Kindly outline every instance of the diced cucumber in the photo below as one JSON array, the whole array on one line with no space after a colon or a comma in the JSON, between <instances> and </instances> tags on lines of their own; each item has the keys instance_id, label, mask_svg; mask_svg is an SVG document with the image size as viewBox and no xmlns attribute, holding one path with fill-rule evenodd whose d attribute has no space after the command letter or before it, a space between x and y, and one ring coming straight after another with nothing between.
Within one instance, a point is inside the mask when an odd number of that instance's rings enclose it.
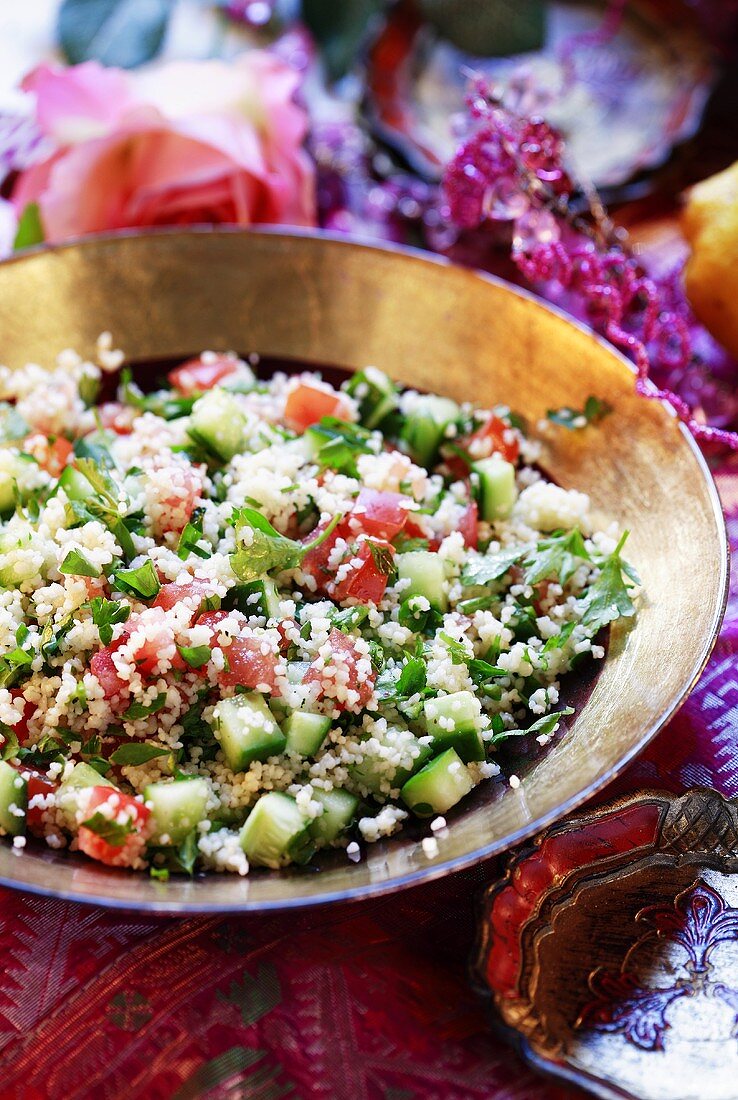
<instances>
[{"instance_id":1,"label":"diced cucumber","mask_svg":"<svg viewBox=\"0 0 738 1100\"><path fill-rule=\"evenodd\" d=\"M446 812L470 792L474 786L472 775L455 750L451 747L435 758L406 782L400 793L403 800L416 816L427 817Z\"/></svg>"},{"instance_id":2,"label":"diced cucumber","mask_svg":"<svg viewBox=\"0 0 738 1100\"><path fill-rule=\"evenodd\" d=\"M345 385L346 392L358 400L360 420L363 426L371 430L376 428L381 422L398 405L398 392L394 383L385 374L374 367L368 367L355 373Z\"/></svg>"},{"instance_id":3,"label":"diced cucumber","mask_svg":"<svg viewBox=\"0 0 738 1100\"><path fill-rule=\"evenodd\" d=\"M7 834L14 836L24 834L26 825L27 791L27 783L17 770L5 761L0 761L0 825ZM21 813L14 813L13 810L24 811Z\"/></svg>"},{"instance_id":4,"label":"diced cucumber","mask_svg":"<svg viewBox=\"0 0 738 1100\"><path fill-rule=\"evenodd\" d=\"M8 451L4 456L3 468L0 472L0 515L8 515L14 511L16 503L16 485L22 492L23 480L23 475L27 472L29 463L36 465L35 461L31 456L22 454L14 454Z\"/></svg>"},{"instance_id":5,"label":"diced cucumber","mask_svg":"<svg viewBox=\"0 0 738 1100\"><path fill-rule=\"evenodd\" d=\"M188 779L168 782L155 782L146 786L143 793L145 801L151 804L154 825L153 840L154 844L176 845L182 842L206 816L206 807L209 795L208 785L203 778L193 777Z\"/></svg>"},{"instance_id":6,"label":"diced cucumber","mask_svg":"<svg viewBox=\"0 0 738 1100\"><path fill-rule=\"evenodd\" d=\"M195 441L202 442L214 453L225 461L229 461L242 447L244 431L244 418L233 397L220 388L213 388L195 402L192 410L188 432Z\"/></svg>"},{"instance_id":7,"label":"diced cucumber","mask_svg":"<svg viewBox=\"0 0 738 1100\"><path fill-rule=\"evenodd\" d=\"M236 585L228 591L223 601L224 608L228 610L235 609L247 615L261 615L267 618L279 618L280 597L274 581L267 576L253 581Z\"/></svg>"},{"instance_id":8,"label":"diced cucumber","mask_svg":"<svg viewBox=\"0 0 738 1100\"><path fill-rule=\"evenodd\" d=\"M64 779L60 789L69 788L75 788L77 789L98 786L107 786L112 787L116 785L113 782L101 774L89 764L85 762L78 762L74 766L68 776Z\"/></svg>"},{"instance_id":9,"label":"diced cucumber","mask_svg":"<svg viewBox=\"0 0 738 1100\"><path fill-rule=\"evenodd\" d=\"M243 771L255 760L263 761L284 751L286 739L269 709L262 695L255 693L247 693L219 701L213 713L213 724L215 736L220 744L229 767L234 771Z\"/></svg>"},{"instance_id":10,"label":"diced cucumber","mask_svg":"<svg viewBox=\"0 0 738 1100\"><path fill-rule=\"evenodd\" d=\"M331 727L331 719L323 715L298 710L292 712L283 724L282 728L286 738L286 749L305 757L313 756L321 747Z\"/></svg>"},{"instance_id":11,"label":"diced cucumber","mask_svg":"<svg viewBox=\"0 0 738 1100\"><path fill-rule=\"evenodd\" d=\"M479 727L481 712L481 705L477 697L470 691L462 690L438 698L426 700L424 704L425 721L427 732L433 736L433 750L438 753L448 748L454 748L464 762L485 759L485 750Z\"/></svg>"},{"instance_id":12,"label":"diced cucumber","mask_svg":"<svg viewBox=\"0 0 738 1100\"><path fill-rule=\"evenodd\" d=\"M250 813L239 834L240 845L251 863L277 869L291 862L307 862L315 848L310 831L310 822L302 813L293 798L281 792L269 792L260 798Z\"/></svg>"},{"instance_id":13,"label":"diced cucumber","mask_svg":"<svg viewBox=\"0 0 738 1100\"><path fill-rule=\"evenodd\" d=\"M447 597L445 589L446 578L443 560L437 554L424 550L416 550L398 554L395 559L398 573L398 579L411 581L402 591L402 599L404 600L412 596L424 596L434 609L443 612L447 607Z\"/></svg>"},{"instance_id":14,"label":"diced cucumber","mask_svg":"<svg viewBox=\"0 0 738 1100\"><path fill-rule=\"evenodd\" d=\"M310 662L304 661L288 661L286 673L289 683L294 685L301 684L306 674L310 667Z\"/></svg>"},{"instance_id":15,"label":"diced cucumber","mask_svg":"<svg viewBox=\"0 0 738 1100\"><path fill-rule=\"evenodd\" d=\"M390 789L400 788L407 780L425 764L432 754L431 748L408 733L402 744L403 751L416 750L411 766L398 767L394 772L388 769L387 762L384 757L367 752L361 761L350 765L348 770L352 780L359 788L365 788L374 795L381 798L386 797Z\"/></svg>"},{"instance_id":16,"label":"diced cucumber","mask_svg":"<svg viewBox=\"0 0 738 1100\"><path fill-rule=\"evenodd\" d=\"M336 788L329 791L313 788L313 799L321 803L323 807L323 813L318 817L313 819L310 825L310 833L319 844L328 844L333 841L350 826L354 819L359 802L358 798L347 790Z\"/></svg>"},{"instance_id":17,"label":"diced cucumber","mask_svg":"<svg viewBox=\"0 0 738 1100\"><path fill-rule=\"evenodd\" d=\"M444 436L447 426L458 419L460 411L458 405L450 399L434 395L420 395L415 406L407 416L401 432L401 436L413 460L420 465L427 467L432 465Z\"/></svg>"},{"instance_id":18,"label":"diced cucumber","mask_svg":"<svg viewBox=\"0 0 738 1100\"><path fill-rule=\"evenodd\" d=\"M94 491L88 479L78 470L72 466L68 465L64 467L59 478L59 486L63 489L68 500L73 500L82 501L94 495Z\"/></svg>"},{"instance_id":19,"label":"diced cucumber","mask_svg":"<svg viewBox=\"0 0 738 1100\"><path fill-rule=\"evenodd\" d=\"M480 517L488 522L508 518L518 495L515 479L515 466L496 453L488 458L473 464L472 470L479 476L479 497Z\"/></svg>"}]
</instances>

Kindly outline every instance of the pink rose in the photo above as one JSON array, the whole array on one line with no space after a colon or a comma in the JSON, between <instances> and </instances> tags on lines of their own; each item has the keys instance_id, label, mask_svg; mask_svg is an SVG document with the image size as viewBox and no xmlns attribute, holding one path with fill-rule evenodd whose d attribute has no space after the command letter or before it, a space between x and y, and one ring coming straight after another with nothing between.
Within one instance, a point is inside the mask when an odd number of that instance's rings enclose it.
<instances>
[{"instance_id":1,"label":"pink rose","mask_svg":"<svg viewBox=\"0 0 738 1100\"><path fill-rule=\"evenodd\" d=\"M22 87L36 97L36 120L56 149L46 160L20 174L11 198L19 214L30 202L38 202L47 241L56 241L78 235L126 227L204 223L315 225L314 171L302 145L307 126L306 113L291 100L300 78L288 65L269 53L253 50L232 61L174 62L133 73L104 68L93 61L67 69L43 64L26 77Z\"/></svg>"}]
</instances>

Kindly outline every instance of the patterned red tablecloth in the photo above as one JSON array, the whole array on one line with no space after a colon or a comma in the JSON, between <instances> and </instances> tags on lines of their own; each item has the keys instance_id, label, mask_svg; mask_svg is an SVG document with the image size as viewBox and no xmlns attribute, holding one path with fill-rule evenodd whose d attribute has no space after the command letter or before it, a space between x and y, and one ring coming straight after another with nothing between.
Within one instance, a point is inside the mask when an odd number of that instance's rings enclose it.
<instances>
[{"instance_id":1,"label":"patterned red tablecloth","mask_svg":"<svg viewBox=\"0 0 738 1100\"><path fill-rule=\"evenodd\" d=\"M70 1100L240 1098L271 1100L285 1096L351 1100L560 1100L577 1095L535 1076L490 1031L484 1007L468 987L466 967L473 940L476 903L482 887L499 873L499 865L491 863L387 899L282 916L186 920L127 918L96 909L0 890L0 1100ZM733 659L738 628L738 575L734 575L724 629L706 672L681 712L618 783L618 787L711 785L730 795L738 794L738 680ZM738 460L716 473L734 547L738 547Z\"/></svg>"}]
</instances>

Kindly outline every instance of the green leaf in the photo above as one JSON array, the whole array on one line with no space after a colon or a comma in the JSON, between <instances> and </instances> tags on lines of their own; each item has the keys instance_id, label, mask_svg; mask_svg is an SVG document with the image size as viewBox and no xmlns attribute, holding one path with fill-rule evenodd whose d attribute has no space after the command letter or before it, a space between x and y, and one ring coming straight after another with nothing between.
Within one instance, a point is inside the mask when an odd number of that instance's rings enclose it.
<instances>
[{"instance_id":1,"label":"green leaf","mask_svg":"<svg viewBox=\"0 0 738 1100\"><path fill-rule=\"evenodd\" d=\"M389 578L396 574L396 568L394 554L391 547L382 545L368 538L366 542L369 548L372 558L375 567L379 573Z\"/></svg>"},{"instance_id":2,"label":"green leaf","mask_svg":"<svg viewBox=\"0 0 738 1100\"><path fill-rule=\"evenodd\" d=\"M159 579L152 561L148 558L144 564L134 569L120 570L114 575L115 586L121 590L145 600L151 599L158 594L161 587Z\"/></svg>"},{"instance_id":3,"label":"green leaf","mask_svg":"<svg viewBox=\"0 0 738 1100\"><path fill-rule=\"evenodd\" d=\"M17 735L12 727L4 723L0 723L0 734L4 739L0 751L0 759L5 761L15 758L18 754L20 746Z\"/></svg>"},{"instance_id":4,"label":"green leaf","mask_svg":"<svg viewBox=\"0 0 738 1100\"><path fill-rule=\"evenodd\" d=\"M600 567L600 574L590 587L587 594L587 606L581 623L590 635L594 636L600 629L619 618L633 616L635 609L628 590L634 583L634 571L622 560L620 552L629 532L625 532L616 548Z\"/></svg>"},{"instance_id":5,"label":"green leaf","mask_svg":"<svg viewBox=\"0 0 738 1100\"><path fill-rule=\"evenodd\" d=\"M546 34L547 9L543 0L525 0L524 4L511 0L496 0L481 4L476 0L419 0L421 10L426 19L434 25L441 34L461 50L474 56L493 57L506 56L538 50L543 46Z\"/></svg>"},{"instance_id":6,"label":"green leaf","mask_svg":"<svg viewBox=\"0 0 738 1100\"><path fill-rule=\"evenodd\" d=\"M376 687L378 698L388 700L392 699L402 700L425 691L427 682L426 665L420 657L410 657L405 660L397 676L397 667L386 667L377 680Z\"/></svg>"},{"instance_id":7,"label":"green leaf","mask_svg":"<svg viewBox=\"0 0 738 1100\"><path fill-rule=\"evenodd\" d=\"M501 549L497 551L488 553L482 558L471 562L462 570L461 581L464 586L479 585L485 585L499 580L528 552L529 548L524 546L511 549Z\"/></svg>"},{"instance_id":8,"label":"green leaf","mask_svg":"<svg viewBox=\"0 0 738 1100\"><path fill-rule=\"evenodd\" d=\"M80 824L89 829L113 847L121 847L125 842L128 836L133 833L134 827L131 821L121 824L116 820L105 817L101 812L97 811L88 819Z\"/></svg>"},{"instance_id":9,"label":"green leaf","mask_svg":"<svg viewBox=\"0 0 738 1100\"><path fill-rule=\"evenodd\" d=\"M548 410L547 418L553 422L570 430L580 430L591 424L598 423L613 411L612 406L593 395L588 397L582 410L577 410L567 406L554 410Z\"/></svg>"},{"instance_id":10,"label":"green leaf","mask_svg":"<svg viewBox=\"0 0 738 1100\"><path fill-rule=\"evenodd\" d=\"M329 76L333 81L342 76L353 66L372 20L383 8L383 0L339 0L302 0L301 17L321 50Z\"/></svg>"},{"instance_id":11,"label":"green leaf","mask_svg":"<svg viewBox=\"0 0 738 1100\"><path fill-rule=\"evenodd\" d=\"M199 669L209 661L211 656L211 648L206 645L192 647L183 647L179 646L178 650L184 661L193 669Z\"/></svg>"},{"instance_id":12,"label":"green leaf","mask_svg":"<svg viewBox=\"0 0 738 1100\"><path fill-rule=\"evenodd\" d=\"M80 551L72 548L67 554L59 567L61 573L67 575L82 576L95 578L101 575L101 569L95 565Z\"/></svg>"},{"instance_id":13,"label":"green leaf","mask_svg":"<svg viewBox=\"0 0 738 1100\"><path fill-rule=\"evenodd\" d=\"M43 243L45 236L39 208L37 202L31 202L24 208L19 219L12 248L16 251Z\"/></svg>"},{"instance_id":14,"label":"green leaf","mask_svg":"<svg viewBox=\"0 0 738 1100\"><path fill-rule=\"evenodd\" d=\"M191 553L201 558L206 559L211 556L211 550L200 545L199 544L203 537L203 523L204 509L200 508L194 511L191 518L182 531L177 548L177 554L180 559L185 560Z\"/></svg>"},{"instance_id":15,"label":"green leaf","mask_svg":"<svg viewBox=\"0 0 738 1100\"><path fill-rule=\"evenodd\" d=\"M356 463L357 456L372 452L372 435L368 430L356 424L332 417L323 417L318 423L308 428L306 435L318 447L313 459L321 466L355 477L358 473Z\"/></svg>"},{"instance_id":16,"label":"green leaf","mask_svg":"<svg viewBox=\"0 0 738 1100\"><path fill-rule=\"evenodd\" d=\"M332 625L345 632L355 629L360 626L367 618L369 614L369 609L365 606L359 605L340 610L336 609L328 613Z\"/></svg>"},{"instance_id":17,"label":"green leaf","mask_svg":"<svg viewBox=\"0 0 738 1100\"><path fill-rule=\"evenodd\" d=\"M488 743L493 746L505 741L508 737L534 735L539 736L544 735L548 736L555 732L562 718L574 713L574 708L566 707L557 712L552 712L543 716L534 722L527 729L509 729L496 733Z\"/></svg>"},{"instance_id":18,"label":"green leaf","mask_svg":"<svg viewBox=\"0 0 738 1100\"><path fill-rule=\"evenodd\" d=\"M60 653L60 643L73 627L75 622L74 612L70 612L55 628L53 621L49 620L44 627L40 639L40 651L45 660Z\"/></svg>"},{"instance_id":19,"label":"green leaf","mask_svg":"<svg viewBox=\"0 0 738 1100\"><path fill-rule=\"evenodd\" d=\"M77 459L89 459L95 467L99 467L103 470L110 470L115 469L115 463L109 450L101 443L92 442L83 436L74 442L74 453ZM112 482L101 482L105 490L115 488Z\"/></svg>"},{"instance_id":20,"label":"green leaf","mask_svg":"<svg viewBox=\"0 0 738 1100\"><path fill-rule=\"evenodd\" d=\"M25 438L30 432L30 427L14 406L6 402L0 402L0 442L5 443L14 442Z\"/></svg>"},{"instance_id":21,"label":"green leaf","mask_svg":"<svg viewBox=\"0 0 738 1100\"><path fill-rule=\"evenodd\" d=\"M155 57L161 50L173 5L170 0L63 0L57 18L57 40L67 60L73 65L88 60L96 60L107 66L133 68Z\"/></svg>"},{"instance_id":22,"label":"green leaf","mask_svg":"<svg viewBox=\"0 0 738 1100\"><path fill-rule=\"evenodd\" d=\"M273 571L277 572L297 567L309 551L316 548L329 537L343 516L338 514L313 540L303 544L279 534L264 516L254 508L244 507L235 511L230 522L238 528L249 527L252 533L248 546L241 538L235 552L231 554L231 565L238 578L245 582L253 581Z\"/></svg>"},{"instance_id":23,"label":"green leaf","mask_svg":"<svg viewBox=\"0 0 738 1100\"><path fill-rule=\"evenodd\" d=\"M157 757L168 754L171 750L167 748L145 743L130 743L119 746L112 754L109 759L112 764L137 766L145 763Z\"/></svg>"},{"instance_id":24,"label":"green leaf","mask_svg":"<svg viewBox=\"0 0 738 1100\"><path fill-rule=\"evenodd\" d=\"M147 705L144 705L138 702L133 702L128 709L123 715L123 719L134 720L148 716L157 712L163 708L166 702L166 692L157 695L153 702Z\"/></svg>"},{"instance_id":25,"label":"green leaf","mask_svg":"<svg viewBox=\"0 0 738 1100\"><path fill-rule=\"evenodd\" d=\"M423 633L432 634L443 621L443 615L431 606L427 611L415 610L414 604L417 603L418 597L410 597L401 603L398 612L398 621L400 625L416 633Z\"/></svg>"},{"instance_id":26,"label":"green leaf","mask_svg":"<svg viewBox=\"0 0 738 1100\"><path fill-rule=\"evenodd\" d=\"M94 624L98 629L101 642L103 646L108 646L112 641L114 625L127 621L131 611L130 605L116 601L108 600L103 597L94 597L90 602L90 607Z\"/></svg>"},{"instance_id":27,"label":"green leaf","mask_svg":"<svg viewBox=\"0 0 738 1100\"><path fill-rule=\"evenodd\" d=\"M567 582L583 562L591 562L591 557L585 546L581 532L577 528L572 531L554 535L539 542L537 548L529 553L524 562L524 582L529 585L535 585L545 579L556 578L562 585Z\"/></svg>"}]
</instances>

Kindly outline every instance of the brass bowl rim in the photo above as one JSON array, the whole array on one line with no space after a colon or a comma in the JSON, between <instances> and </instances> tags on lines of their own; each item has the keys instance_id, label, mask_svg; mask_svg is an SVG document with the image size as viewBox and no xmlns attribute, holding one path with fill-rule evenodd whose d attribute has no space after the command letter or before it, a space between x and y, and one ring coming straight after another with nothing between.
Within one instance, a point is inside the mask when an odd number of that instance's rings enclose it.
<instances>
[{"instance_id":1,"label":"brass bowl rim","mask_svg":"<svg viewBox=\"0 0 738 1100\"><path fill-rule=\"evenodd\" d=\"M93 896L58 887L27 883L19 876L13 877L0 873L0 885L39 895L122 911L134 911L163 915L191 916L200 914L262 912L305 908L378 897L456 873L513 848L579 808L609 784L636 758L681 708L703 672L720 633L729 595L730 549L726 524L717 488L705 458L690 431L663 400L642 397L661 407L665 416L674 421L702 476L721 544L719 591L709 632L705 636L690 677L661 716L649 724L637 741L605 772L565 802L503 836L495 838L469 852L443 862L414 870L390 880L313 896L250 901L248 896L235 902L215 903L205 900L176 902L163 899L134 902L107 894ZM543 309L587 335L621 363L635 379L635 366L628 358L593 329L531 291L482 270L457 263L423 249L332 232L298 227L262 226L258 229L204 224L186 227L160 226L145 230L125 229L76 237L59 243L35 245L1 261L0 268L18 264L42 254L64 252L122 240L150 238L154 236L179 237L257 236L281 238L288 243L291 239L303 238L334 243L345 248L389 254L401 262L431 264L440 268L461 269ZM644 385L655 394L658 388L649 380Z\"/></svg>"}]
</instances>

